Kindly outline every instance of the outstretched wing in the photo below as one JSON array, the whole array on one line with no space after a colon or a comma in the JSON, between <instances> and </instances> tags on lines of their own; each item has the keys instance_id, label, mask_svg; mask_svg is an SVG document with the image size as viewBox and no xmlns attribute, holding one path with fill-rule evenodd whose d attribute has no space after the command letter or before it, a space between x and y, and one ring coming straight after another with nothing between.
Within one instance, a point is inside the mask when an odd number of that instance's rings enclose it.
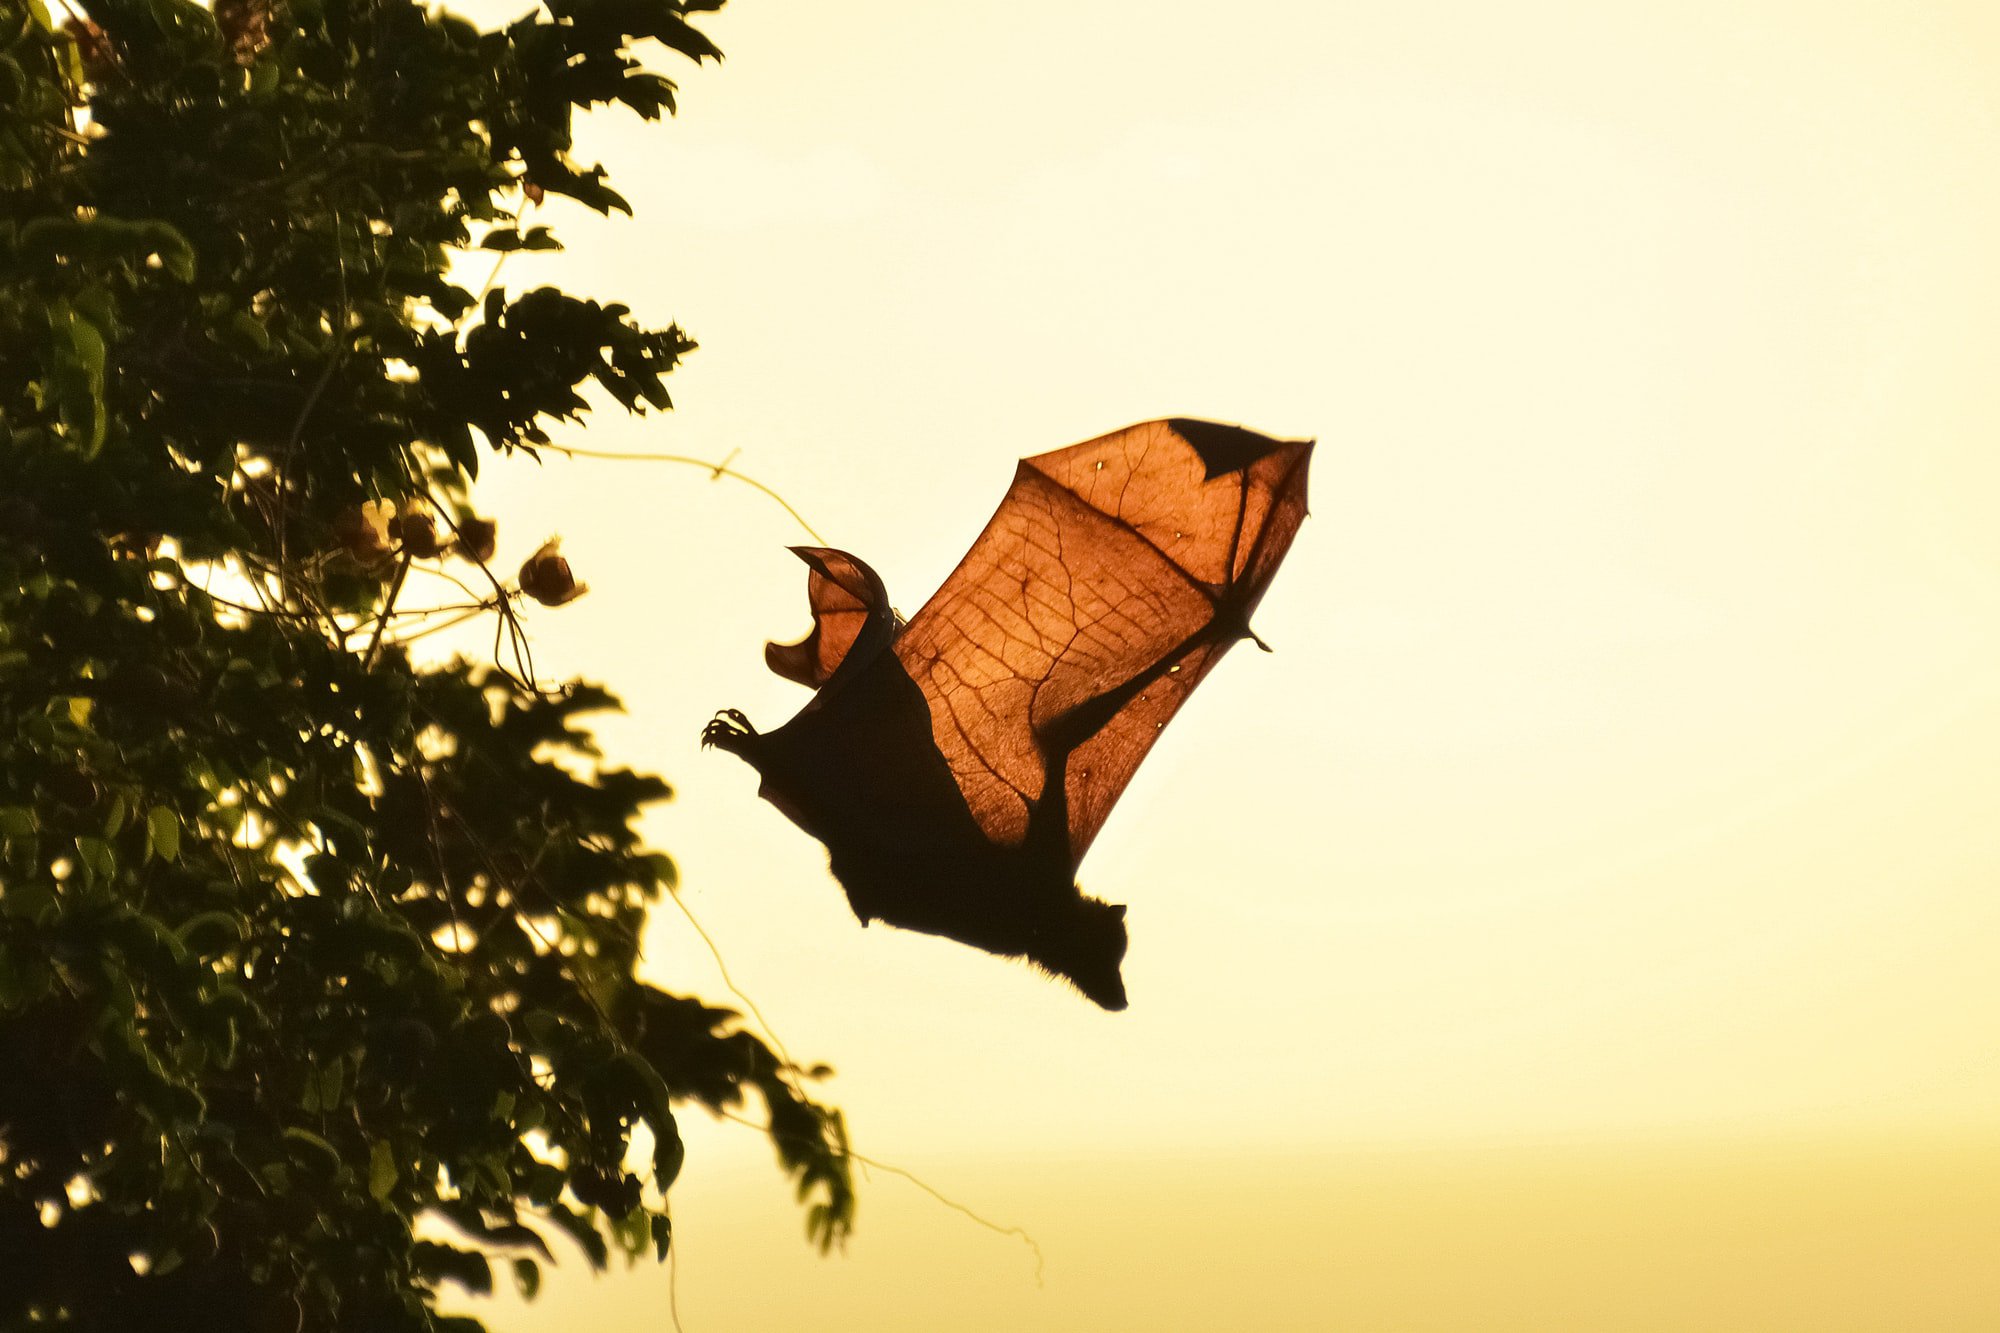
<instances>
[{"instance_id":1,"label":"outstretched wing","mask_svg":"<svg viewBox=\"0 0 2000 1333\"><path fill-rule=\"evenodd\" d=\"M1239 428L1176 418L1146 423L1021 462L1006 498L962 562L895 641L894 652L928 699L936 742L984 833L1009 846L1026 837L1031 809L1042 801L1050 762L1063 758L1072 868L1082 856L1143 757L1193 687L1238 637L1303 519L1309 441L1282 442Z\"/></svg>"}]
</instances>

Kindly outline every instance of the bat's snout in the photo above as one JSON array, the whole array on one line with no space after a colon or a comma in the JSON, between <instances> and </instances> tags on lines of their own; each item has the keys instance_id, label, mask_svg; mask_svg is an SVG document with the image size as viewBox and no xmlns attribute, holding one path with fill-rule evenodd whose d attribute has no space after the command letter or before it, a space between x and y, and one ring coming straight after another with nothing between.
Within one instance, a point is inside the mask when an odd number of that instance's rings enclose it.
<instances>
[{"instance_id":1,"label":"bat's snout","mask_svg":"<svg viewBox=\"0 0 2000 1333\"><path fill-rule=\"evenodd\" d=\"M1084 996L1108 1011L1123 1011L1128 1004L1120 967L1128 945L1124 906L1082 896L1079 891L1077 911L1044 954L1035 960L1072 983Z\"/></svg>"}]
</instances>

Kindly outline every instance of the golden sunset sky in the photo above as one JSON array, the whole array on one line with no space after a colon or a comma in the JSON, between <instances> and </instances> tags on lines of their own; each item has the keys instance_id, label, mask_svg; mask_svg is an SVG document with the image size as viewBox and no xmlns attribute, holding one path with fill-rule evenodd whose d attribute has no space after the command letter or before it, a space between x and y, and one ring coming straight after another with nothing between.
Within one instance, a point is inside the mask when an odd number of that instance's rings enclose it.
<instances>
[{"instance_id":1,"label":"golden sunset sky","mask_svg":"<svg viewBox=\"0 0 2000 1333\"><path fill-rule=\"evenodd\" d=\"M849 1254L820 1260L757 1135L689 1113L673 1291L686 1329L1992 1330L2000 1327L2000 7L1985 3L1456 3L738 0L706 26L729 60L682 78L683 114L664 129L604 115L586 133L638 220L544 210L570 251L508 260L506 286L552 281L684 326L702 345L672 380L676 411L635 421L606 410L564 443L732 460L881 572L901 609L914 612L958 560L1005 489L1015 460L1148 418L1189 414L1317 440L1310 517L1255 622L1276 653L1234 652L1171 727L1082 867L1086 891L1130 906L1129 1013L1110 1015L1029 971L945 941L857 926L815 843L755 796L755 774L696 738L723 705L775 727L808 697L762 668L761 645L806 629L800 530L765 496L690 468L552 459L491 466L480 491L514 560L555 532L591 595L531 619L540 671L606 680L631 710L603 728L613 759L666 774L680 795L647 823L740 984L798 1059L829 1062L858 1147L1039 1241L1047 1265L889 1174L867 1181ZM471 1302L503 1331L669 1327L666 1269L591 1277L573 1255L535 1303ZM660 983L733 1004L704 945L668 902L646 941Z\"/></svg>"}]
</instances>

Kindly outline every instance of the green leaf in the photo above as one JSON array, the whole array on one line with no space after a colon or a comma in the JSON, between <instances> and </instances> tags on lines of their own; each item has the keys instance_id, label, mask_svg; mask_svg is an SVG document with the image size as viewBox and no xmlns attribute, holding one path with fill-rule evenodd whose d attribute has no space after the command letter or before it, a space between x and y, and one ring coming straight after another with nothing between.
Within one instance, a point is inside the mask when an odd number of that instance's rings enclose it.
<instances>
[{"instance_id":1,"label":"green leaf","mask_svg":"<svg viewBox=\"0 0 2000 1333\"><path fill-rule=\"evenodd\" d=\"M294 1126L288 1126L281 1130L281 1136L292 1148L305 1150L292 1152L294 1159L302 1162L315 1158L319 1166L326 1170L337 1170L342 1162L337 1149L324 1138L308 1130Z\"/></svg>"},{"instance_id":2,"label":"green leaf","mask_svg":"<svg viewBox=\"0 0 2000 1333\"><path fill-rule=\"evenodd\" d=\"M344 1090L346 1062L342 1059L334 1059L320 1070L317 1081L317 1098L319 1106L326 1111L337 1110L342 1104L342 1095Z\"/></svg>"},{"instance_id":3,"label":"green leaf","mask_svg":"<svg viewBox=\"0 0 2000 1333\"><path fill-rule=\"evenodd\" d=\"M54 906L58 898L58 891L55 882L45 877L34 877L14 881L8 884L6 892L0 895L0 911L19 920L40 921Z\"/></svg>"},{"instance_id":4,"label":"green leaf","mask_svg":"<svg viewBox=\"0 0 2000 1333\"><path fill-rule=\"evenodd\" d=\"M59 300L50 304L48 315L56 352L52 378L63 419L85 458L94 457L104 441L107 427L103 390L106 350L103 336L94 324L77 314L67 302Z\"/></svg>"},{"instance_id":5,"label":"green leaf","mask_svg":"<svg viewBox=\"0 0 2000 1333\"><path fill-rule=\"evenodd\" d=\"M195 252L187 238L169 224L157 220L141 224L140 230L145 242L160 259L164 269L182 282L193 282L195 275Z\"/></svg>"},{"instance_id":6,"label":"green leaf","mask_svg":"<svg viewBox=\"0 0 2000 1333\"><path fill-rule=\"evenodd\" d=\"M651 1233L657 1260L665 1261L670 1248L672 1227L670 1217L665 1215L654 1215L651 1219Z\"/></svg>"},{"instance_id":7,"label":"green leaf","mask_svg":"<svg viewBox=\"0 0 2000 1333\"><path fill-rule=\"evenodd\" d=\"M147 913L120 905L105 916L102 927L105 937L131 957L154 967L165 968L179 965L186 960L186 949L180 938Z\"/></svg>"},{"instance_id":8,"label":"green leaf","mask_svg":"<svg viewBox=\"0 0 2000 1333\"><path fill-rule=\"evenodd\" d=\"M649 1119L655 1137L654 1160L655 1184L664 1191L676 1180L685 1162L686 1150L674 1118L669 1115L662 1120Z\"/></svg>"},{"instance_id":9,"label":"green leaf","mask_svg":"<svg viewBox=\"0 0 2000 1333\"><path fill-rule=\"evenodd\" d=\"M399 1175L392 1147L387 1140L377 1139L373 1145L371 1152L368 1192L378 1203L386 1201L397 1183Z\"/></svg>"},{"instance_id":10,"label":"green leaf","mask_svg":"<svg viewBox=\"0 0 2000 1333\"><path fill-rule=\"evenodd\" d=\"M637 1206L614 1223L614 1233L621 1248L629 1258L636 1258L655 1242L650 1224L652 1216L643 1206Z\"/></svg>"},{"instance_id":11,"label":"green leaf","mask_svg":"<svg viewBox=\"0 0 2000 1333\"><path fill-rule=\"evenodd\" d=\"M181 924L175 932L188 948L201 955L210 955L223 953L241 943L245 935L245 922L233 912L214 910L196 915Z\"/></svg>"},{"instance_id":12,"label":"green leaf","mask_svg":"<svg viewBox=\"0 0 2000 1333\"><path fill-rule=\"evenodd\" d=\"M649 1061L631 1050L618 1054L613 1063L628 1072L642 1098L638 1105L651 1124L672 1126L671 1094L662 1077Z\"/></svg>"},{"instance_id":13,"label":"green leaf","mask_svg":"<svg viewBox=\"0 0 2000 1333\"><path fill-rule=\"evenodd\" d=\"M270 336L264 324L247 311L239 311L231 316L227 327L238 339L259 351L270 351L272 344Z\"/></svg>"},{"instance_id":14,"label":"green leaf","mask_svg":"<svg viewBox=\"0 0 2000 1333\"><path fill-rule=\"evenodd\" d=\"M64 305L51 312L53 318L60 318L59 335L73 362L87 374L94 385L100 386L105 369L106 349L103 337L96 324Z\"/></svg>"},{"instance_id":15,"label":"green leaf","mask_svg":"<svg viewBox=\"0 0 2000 1333\"><path fill-rule=\"evenodd\" d=\"M608 1261L608 1245L591 1218L555 1200L547 1208L546 1216L569 1235L582 1249L594 1269L603 1270Z\"/></svg>"},{"instance_id":16,"label":"green leaf","mask_svg":"<svg viewBox=\"0 0 2000 1333\"><path fill-rule=\"evenodd\" d=\"M108 842L101 838L92 836L79 836L75 841L80 862L96 881L107 882L116 877L117 865L115 854Z\"/></svg>"},{"instance_id":17,"label":"green leaf","mask_svg":"<svg viewBox=\"0 0 2000 1333\"><path fill-rule=\"evenodd\" d=\"M148 860L155 858L171 862L178 860L180 847L180 824L174 812L169 807L157 805L148 810L146 821L147 829L146 856Z\"/></svg>"},{"instance_id":18,"label":"green leaf","mask_svg":"<svg viewBox=\"0 0 2000 1333\"><path fill-rule=\"evenodd\" d=\"M227 1312L277 1292L284 1327L418 1326L477 1333L477 1321L436 1313L441 1280L483 1290L502 1261L524 1295L539 1291L548 1217L602 1266L609 1250L671 1256L670 1232L627 1167L646 1122L653 1182L668 1183L683 1157L669 1092L724 1106L772 1083L778 1060L721 1009L653 1005L634 973L646 898L674 884L671 861L641 845L635 817L666 785L602 762L577 717L612 700L601 688L548 681L548 697L482 665L402 651L397 641L431 621L393 619L370 646L389 583L341 523L360 503L417 497L459 516L487 512L472 493L486 449L532 448L594 411L669 407L665 377L693 345L677 328L645 328L618 294L508 289L446 266L479 244L554 252L557 238L519 205L553 192L601 211L626 207L602 169L575 160L578 107L618 102L648 117L674 105L654 35L698 60L714 51L686 22L720 0L565 0L488 31L409 0L210 4L210 0L89 0L51 22L46 0L0 3L0 739L0 1087L61 1091L0 1172L0 1216L28 1215L51 1182L90 1172L103 1203L35 1240L49 1310L93 1308L75 1276L140 1253ZM851 1207L824 1164L789 1146L825 1123L776 1090L780 1161L840 1227ZM411 1229L444 1182L476 1252L429 1247ZM268 570L284 604L264 610L244 574ZM433 942L461 920L481 937L469 953ZM539 521L526 509L499 516L507 532ZM653 1063L612 1064L636 1045Z\"/></svg>"}]
</instances>

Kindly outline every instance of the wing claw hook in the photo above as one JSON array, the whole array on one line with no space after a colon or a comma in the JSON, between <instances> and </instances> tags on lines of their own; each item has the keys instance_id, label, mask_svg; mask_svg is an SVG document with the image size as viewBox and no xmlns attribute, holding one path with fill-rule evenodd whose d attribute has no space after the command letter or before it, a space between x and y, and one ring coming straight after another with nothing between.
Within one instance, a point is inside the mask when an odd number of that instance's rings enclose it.
<instances>
[{"instance_id":1,"label":"wing claw hook","mask_svg":"<svg viewBox=\"0 0 2000 1333\"><path fill-rule=\"evenodd\" d=\"M745 715L739 709L722 709L703 729L700 742L703 749L713 746L733 751L739 749L743 741L758 734Z\"/></svg>"}]
</instances>

